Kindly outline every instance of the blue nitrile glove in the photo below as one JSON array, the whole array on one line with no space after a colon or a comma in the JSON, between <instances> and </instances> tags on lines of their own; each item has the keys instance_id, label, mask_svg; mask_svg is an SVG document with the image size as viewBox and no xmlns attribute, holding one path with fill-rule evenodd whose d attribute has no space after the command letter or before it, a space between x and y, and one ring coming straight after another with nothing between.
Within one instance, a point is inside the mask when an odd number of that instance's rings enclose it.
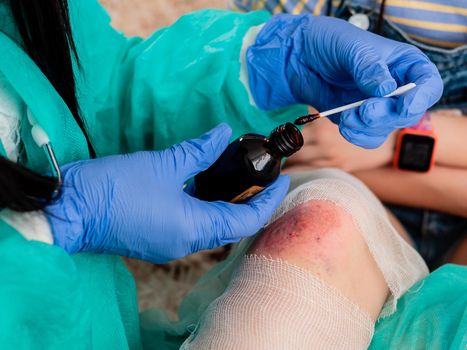
<instances>
[{"instance_id":1,"label":"blue nitrile glove","mask_svg":"<svg viewBox=\"0 0 467 350\"><path fill-rule=\"evenodd\" d=\"M149 151L76 162L63 167L63 187L59 198L45 209L53 231L54 243L69 252L102 252L137 258L157 263L163 263L203 249L209 249L233 242L257 232L268 220L287 192L289 177L282 176L274 183L244 204L234 204L223 202L206 202L192 197L183 190L184 182L199 172L208 168L220 155L227 146L231 135L231 129L224 123L199 138L187 141L160 152Z\"/></svg>"},{"instance_id":2,"label":"blue nitrile glove","mask_svg":"<svg viewBox=\"0 0 467 350\"><path fill-rule=\"evenodd\" d=\"M309 104L322 111L373 96L379 97L391 92L400 86L413 82L418 86L400 97L386 98L372 98L358 108L346 111L330 119L339 124L340 133L350 142L368 148L374 148L380 145L394 129L416 124L426 110L440 98L443 88L443 84L437 69L421 51L410 45L393 41L360 29L343 20L327 17L314 17L310 15L293 15L282 14L273 17L259 33L254 44L247 50L247 61L251 91L257 105L263 109L272 109L298 103Z\"/></svg>"}]
</instances>

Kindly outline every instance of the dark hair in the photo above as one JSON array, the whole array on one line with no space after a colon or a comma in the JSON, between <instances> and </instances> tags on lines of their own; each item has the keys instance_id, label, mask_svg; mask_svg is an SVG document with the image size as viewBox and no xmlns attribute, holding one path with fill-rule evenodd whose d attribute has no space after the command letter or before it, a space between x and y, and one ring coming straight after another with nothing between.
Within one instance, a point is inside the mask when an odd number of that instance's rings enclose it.
<instances>
[{"instance_id":1,"label":"dark hair","mask_svg":"<svg viewBox=\"0 0 467 350\"><path fill-rule=\"evenodd\" d=\"M380 6L377 23L375 29L375 33L381 35L383 34L384 19L385 13L385 8L386 0L382 0Z\"/></svg>"},{"instance_id":2,"label":"dark hair","mask_svg":"<svg viewBox=\"0 0 467 350\"><path fill-rule=\"evenodd\" d=\"M36 210L43 208L52 197L53 192L56 187L56 179L49 177L39 175L0 156L0 208L8 208L17 211L24 212Z\"/></svg>"},{"instance_id":3,"label":"dark hair","mask_svg":"<svg viewBox=\"0 0 467 350\"><path fill-rule=\"evenodd\" d=\"M75 79L73 69L73 57L78 68L79 61L72 34L68 10L68 0L42 0L38 1L24 0L9 0L14 21L21 37L23 46L25 50L45 75L63 99L86 138L91 157L95 157L95 152L90 141L83 121L80 116L80 111L76 95ZM0 209L7 208L18 211L28 211L42 209L51 198L56 185L56 179L38 174L0 156Z\"/></svg>"}]
</instances>

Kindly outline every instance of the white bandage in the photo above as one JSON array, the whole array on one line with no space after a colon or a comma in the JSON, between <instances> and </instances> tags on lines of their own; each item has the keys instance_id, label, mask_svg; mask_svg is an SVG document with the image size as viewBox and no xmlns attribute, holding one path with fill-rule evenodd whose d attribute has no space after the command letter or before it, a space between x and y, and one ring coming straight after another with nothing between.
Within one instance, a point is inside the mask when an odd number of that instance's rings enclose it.
<instances>
[{"instance_id":1,"label":"white bandage","mask_svg":"<svg viewBox=\"0 0 467 350\"><path fill-rule=\"evenodd\" d=\"M373 322L367 314L333 288L326 285L307 271L282 261L251 255L245 257L224 294L210 304L200 321L199 326L180 349L225 350L235 349L250 350L351 349L363 349L367 347L373 335Z\"/></svg>"},{"instance_id":2,"label":"white bandage","mask_svg":"<svg viewBox=\"0 0 467 350\"><path fill-rule=\"evenodd\" d=\"M368 314L333 287L325 283L310 272L286 262L256 255L247 255L242 259L223 294L212 302L204 312L195 330L180 349L253 349L257 350L292 349L366 349L372 338L374 322ZM388 286L390 294L379 316L386 316L395 311L398 298L414 283L428 273L426 266L417 252L401 238L391 224L384 208L374 195L359 181L351 176L336 170L323 170L309 173L300 178L295 177L293 182L303 183L290 193L272 218L271 223L295 207L310 200L328 200L349 213L367 245Z\"/></svg>"}]
</instances>

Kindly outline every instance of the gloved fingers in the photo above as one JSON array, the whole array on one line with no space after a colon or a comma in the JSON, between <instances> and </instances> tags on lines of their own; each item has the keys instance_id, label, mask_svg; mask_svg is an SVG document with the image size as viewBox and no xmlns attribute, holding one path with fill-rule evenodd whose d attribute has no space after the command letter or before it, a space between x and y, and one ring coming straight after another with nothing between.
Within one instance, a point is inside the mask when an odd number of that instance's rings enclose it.
<instances>
[{"instance_id":1,"label":"gloved fingers","mask_svg":"<svg viewBox=\"0 0 467 350\"><path fill-rule=\"evenodd\" d=\"M415 88L400 96L397 100L397 111L401 118L407 119L410 123L410 119L418 119L432 106L438 101L442 94L443 88L443 83L435 65L430 62L426 62L412 65L410 67L404 75L406 79L404 83L413 82L417 84Z\"/></svg>"},{"instance_id":2,"label":"gloved fingers","mask_svg":"<svg viewBox=\"0 0 467 350\"><path fill-rule=\"evenodd\" d=\"M357 109L358 113L347 113L343 119L345 120L345 124L350 127L357 115L366 128L370 134L370 130L378 130L378 132L382 129L392 129L410 126L416 124L421 117L418 115L412 115L405 117L401 117L398 111L398 104L401 97L384 98L372 98L367 101Z\"/></svg>"},{"instance_id":3,"label":"gloved fingers","mask_svg":"<svg viewBox=\"0 0 467 350\"><path fill-rule=\"evenodd\" d=\"M399 43L399 47L395 52L391 60L390 70L400 86L413 82L418 86L399 97L398 112L402 118L409 117L412 115L421 115L435 103L438 101L442 94L443 88L443 83L439 73L435 65L418 49L412 46Z\"/></svg>"},{"instance_id":4,"label":"gloved fingers","mask_svg":"<svg viewBox=\"0 0 467 350\"><path fill-rule=\"evenodd\" d=\"M397 115L386 110L387 103L383 103L382 110L375 111L371 110L375 115L370 116L361 114L360 109L353 109L343 112L339 126L340 129L348 129L359 132L362 132L370 136L377 136L389 133L396 128L395 124L397 121ZM361 119L363 118L376 120L369 125ZM383 113L388 112L388 115Z\"/></svg>"},{"instance_id":5,"label":"gloved fingers","mask_svg":"<svg viewBox=\"0 0 467 350\"><path fill-rule=\"evenodd\" d=\"M394 129L393 127L373 128L366 126L361 120L356 109L346 111L339 126L339 130L342 136L348 141L358 146L369 149L376 148L380 146Z\"/></svg>"},{"instance_id":6,"label":"gloved fingers","mask_svg":"<svg viewBox=\"0 0 467 350\"><path fill-rule=\"evenodd\" d=\"M192 177L198 173L206 169L216 161L228 145L232 132L231 128L225 123L221 123L216 127L212 129L198 138L185 141L172 147L171 150L173 153L175 172L182 182Z\"/></svg>"},{"instance_id":7,"label":"gloved fingers","mask_svg":"<svg viewBox=\"0 0 467 350\"><path fill-rule=\"evenodd\" d=\"M300 103L311 105L319 111L323 111L341 106L345 104L354 102L359 100L365 98L364 94L353 86L349 87L331 84L306 67L302 68L295 74L296 78L294 80L296 83L291 87L294 95ZM340 115L336 114L328 117L333 123L338 124ZM315 84L319 80L319 88L317 89Z\"/></svg>"},{"instance_id":8,"label":"gloved fingers","mask_svg":"<svg viewBox=\"0 0 467 350\"><path fill-rule=\"evenodd\" d=\"M396 107L396 98L386 98L383 97L379 98L370 98L352 113L348 113L345 115L346 123L350 128L350 124L355 122L353 119L358 115L360 123L361 121L368 129L373 128L392 127L397 122Z\"/></svg>"},{"instance_id":9,"label":"gloved fingers","mask_svg":"<svg viewBox=\"0 0 467 350\"><path fill-rule=\"evenodd\" d=\"M287 65L287 72L289 76L291 92L298 102L304 104L311 105L319 110L327 108L327 106L322 104L322 103L331 99L334 94L333 88L329 83L322 79L312 70L308 66L294 63ZM320 82L320 87L318 91L315 87L316 80Z\"/></svg>"},{"instance_id":10,"label":"gloved fingers","mask_svg":"<svg viewBox=\"0 0 467 350\"><path fill-rule=\"evenodd\" d=\"M216 234L217 242L211 244L209 248L237 241L242 238L253 235L265 225L279 205L285 196L288 190L290 182L290 178L286 175L281 175L276 181L245 203L237 204L222 202L203 202L208 206L207 210L211 213L210 216Z\"/></svg>"},{"instance_id":11,"label":"gloved fingers","mask_svg":"<svg viewBox=\"0 0 467 350\"><path fill-rule=\"evenodd\" d=\"M352 75L355 82L360 90L367 96L383 96L391 92L397 88L397 84L394 78L391 74L388 66L384 60L382 60L380 56L374 48L363 42L354 45L347 59L347 68Z\"/></svg>"}]
</instances>

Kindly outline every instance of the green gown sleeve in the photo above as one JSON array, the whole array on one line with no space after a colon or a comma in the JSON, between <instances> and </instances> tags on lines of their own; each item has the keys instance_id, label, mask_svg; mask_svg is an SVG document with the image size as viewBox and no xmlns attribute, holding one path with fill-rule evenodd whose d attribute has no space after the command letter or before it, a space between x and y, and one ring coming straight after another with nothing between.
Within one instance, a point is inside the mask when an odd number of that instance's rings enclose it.
<instances>
[{"instance_id":1,"label":"green gown sleeve","mask_svg":"<svg viewBox=\"0 0 467 350\"><path fill-rule=\"evenodd\" d=\"M240 52L245 34L251 27L263 24L270 16L265 12L255 12L244 14L218 10L205 10L183 16L171 26L161 29L145 40L138 38L127 38L109 25L110 18L95 0L73 1L72 16L75 36L82 68L80 96L94 144L99 154L119 153L144 149L162 149L189 138L195 137L221 122L227 122L234 130L233 138L247 132L268 133L280 123L294 119L305 111L304 106L293 106L286 109L269 112L260 110L250 102L247 90L240 79Z\"/></svg>"},{"instance_id":2,"label":"green gown sleeve","mask_svg":"<svg viewBox=\"0 0 467 350\"><path fill-rule=\"evenodd\" d=\"M70 256L60 248L44 243L27 240L4 222L0 221L0 348L21 350L38 349L58 350L89 349L141 349L140 335L135 285L130 273L122 263L119 257L93 254L78 254Z\"/></svg>"}]
</instances>

